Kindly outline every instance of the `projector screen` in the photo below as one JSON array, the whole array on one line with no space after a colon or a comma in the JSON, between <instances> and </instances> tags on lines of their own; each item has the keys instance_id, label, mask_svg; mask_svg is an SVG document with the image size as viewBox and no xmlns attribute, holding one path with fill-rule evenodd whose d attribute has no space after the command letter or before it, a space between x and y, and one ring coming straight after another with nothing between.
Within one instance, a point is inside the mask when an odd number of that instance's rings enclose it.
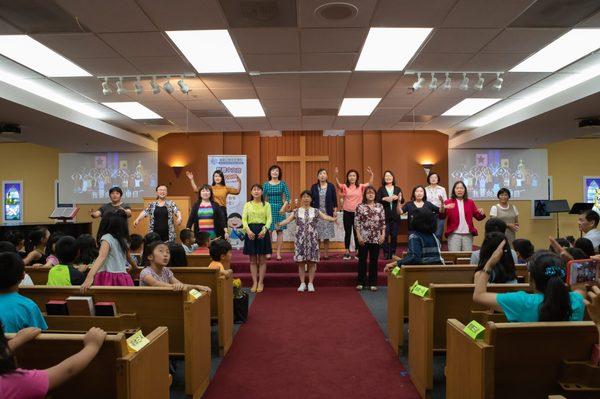
<instances>
[{"instance_id":1,"label":"projector screen","mask_svg":"<svg viewBox=\"0 0 600 399\"><path fill-rule=\"evenodd\" d=\"M123 201L130 203L143 203L143 197L154 195L157 182L157 152L124 152L122 153L59 153L59 195L60 203L84 204L89 203L105 203L109 201L108 190L114 186L119 186L123 191Z\"/></svg>"},{"instance_id":2,"label":"projector screen","mask_svg":"<svg viewBox=\"0 0 600 399\"><path fill-rule=\"evenodd\" d=\"M504 150L498 149L472 149L470 150L449 150L449 192L455 182L462 180L467 185L469 198L491 200L497 199L497 192L500 188L507 187L511 192L511 198L523 200L548 199L548 174L547 151L543 149L528 149L522 150L508 149Z\"/></svg>"}]
</instances>

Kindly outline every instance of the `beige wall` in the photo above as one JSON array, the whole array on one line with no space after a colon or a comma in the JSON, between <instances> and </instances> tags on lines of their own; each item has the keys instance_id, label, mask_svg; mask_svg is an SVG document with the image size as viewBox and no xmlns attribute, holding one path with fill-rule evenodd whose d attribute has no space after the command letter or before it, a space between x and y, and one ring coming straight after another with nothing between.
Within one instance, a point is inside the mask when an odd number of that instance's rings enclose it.
<instances>
[{"instance_id":1,"label":"beige wall","mask_svg":"<svg viewBox=\"0 0 600 399\"><path fill-rule=\"evenodd\" d=\"M553 177L553 199L566 199L571 207L576 202L583 202L583 176L600 176L600 140L584 139L571 140L555 143L547 146L548 154L548 165L549 175ZM519 220L521 228L516 237L528 238L532 241L536 249L549 246L548 235L556 236L556 219L548 220L538 220L531 219L531 201L513 201L520 213ZM559 214L561 236L573 235L578 238L577 215ZM489 208L497 202L494 201L481 201L477 204L489 213ZM485 221L477 223L477 227L481 234L474 242L480 246Z\"/></svg>"},{"instance_id":2,"label":"beige wall","mask_svg":"<svg viewBox=\"0 0 600 399\"><path fill-rule=\"evenodd\" d=\"M31 144L20 143L16 144L2 143L0 147L0 180L24 180L24 209L26 222L44 222L52 211L54 202L54 182L58 174L58 150ZM582 201L582 176L600 175L600 164L598 160L600 151L600 140L570 140L547 146L549 163L549 174L553 177L554 199L567 199L570 204ZM531 220L531 203L527 201L513 201L519 210L521 229L517 236L531 239L536 248L548 247L548 236L557 234L555 220ZM571 235L579 236L575 215L561 214L560 219L561 236ZM98 205L80 204L79 221L89 221L88 209ZM494 201L481 201L477 204L488 212ZM483 233L484 221L476 224L481 233ZM482 234L474 242L481 244ZM95 223L93 231L98 229Z\"/></svg>"}]
</instances>

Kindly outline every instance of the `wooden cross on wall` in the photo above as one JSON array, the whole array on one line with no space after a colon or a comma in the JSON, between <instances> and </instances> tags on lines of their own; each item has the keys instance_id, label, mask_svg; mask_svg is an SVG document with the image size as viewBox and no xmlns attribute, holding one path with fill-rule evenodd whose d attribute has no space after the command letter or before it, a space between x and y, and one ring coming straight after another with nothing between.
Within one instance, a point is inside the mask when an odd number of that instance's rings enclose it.
<instances>
[{"instance_id":1,"label":"wooden cross on wall","mask_svg":"<svg viewBox=\"0 0 600 399\"><path fill-rule=\"evenodd\" d=\"M300 136L300 154L293 156L277 156L277 162L300 162L300 190L303 190L306 183L306 170L307 162L328 162L330 158L326 155L319 156L317 155L306 155L306 136Z\"/></svg>"}]
</instances>

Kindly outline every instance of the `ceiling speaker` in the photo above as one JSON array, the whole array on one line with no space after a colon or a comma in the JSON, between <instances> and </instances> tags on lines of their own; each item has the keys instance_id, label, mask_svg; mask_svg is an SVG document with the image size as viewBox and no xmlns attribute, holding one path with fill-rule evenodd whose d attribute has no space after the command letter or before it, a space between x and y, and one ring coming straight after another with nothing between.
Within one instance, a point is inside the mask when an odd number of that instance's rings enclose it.
<instances>
[{"instance_id":1,"label":"ceiling speaker","mask_svg":"<svg viewBox=\"0 0 600 399\"><path fill-rule=\"evenodd\" d=\"M350 19L355 17L358 12L358 8L354 5L349 3L343 2L329 2L321 5L315 9L315 14L319 15L323 19L331 21L338 21Z\"/></svg>"}]
</instances>

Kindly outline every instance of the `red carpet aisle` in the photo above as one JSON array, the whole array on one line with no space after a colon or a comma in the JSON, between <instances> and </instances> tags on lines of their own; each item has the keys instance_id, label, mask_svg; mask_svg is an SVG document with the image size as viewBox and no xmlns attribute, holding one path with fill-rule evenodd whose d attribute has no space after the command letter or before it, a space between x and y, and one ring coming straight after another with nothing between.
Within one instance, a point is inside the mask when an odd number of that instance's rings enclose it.
<instances>
[{"instance_id":1,"label":"red carpet aisle","mask_svg":"<svg viewBox=\"0 0 600 399\"><path fill-rule=\"evenodd\" d=\"M350 288L321 288L317 287L315 294L299 293L289 288L267 288L262 294L258 294L250 310L249 322L241 327L228 354L221 364L204 398L243 398L247 399L264 398L419 398L407 375L401 376L403 369L370 312L358 293Z\"/></svg>"}]
</instances>

